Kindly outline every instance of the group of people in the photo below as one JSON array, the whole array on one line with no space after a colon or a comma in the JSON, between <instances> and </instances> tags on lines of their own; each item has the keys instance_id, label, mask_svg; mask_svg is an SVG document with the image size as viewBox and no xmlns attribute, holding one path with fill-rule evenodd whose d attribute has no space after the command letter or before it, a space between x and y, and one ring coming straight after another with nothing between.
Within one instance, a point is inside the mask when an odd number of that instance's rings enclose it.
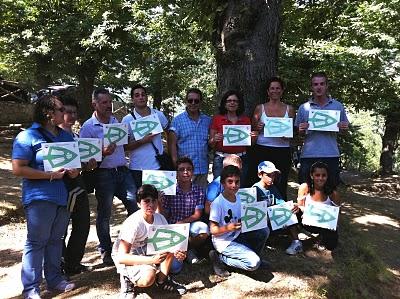
<instances>
[{"instance_id":1,"label":"group of people","mask_svg":"<svg viewBox=\"0 0 400 299\"><path fill-rule=\"evenodd\" d=\"M244 116L244 101L240 92L231 90L223 95L216 115L212 118L201 112L202 92L197 88L188 89L185 99L186 110L170 122L161 111L149 107L146 88L136 84L131 90L133 110L121 120L124 124L151 115L156 115L167 137L167 147L177 174L176 195L165 195L157 191L153 185L142 184L142 170L158 170L161 166L157 156L165 151L161 134L150 134L136 141L129 125L129 143L124 145L110 144L102 149L102 162L91 160L79 169L62 169L51 172L44 171L42 143L73 141L76 135L71 129L77 119L77 102L68 96L43 95L37 102L34 109L34 124L19 134L14 141L12 157L13 174L23 178L22 199L27 221L27 239L25 243L21 273L24 298L40 298L40 285L43 271L49 289L66 292L76 287L64 275L71 276L90 269L81 264L89 231L89 205L87 191L82 192L71 209L68 203L68 192L66 186L69 180L85 178L87 190L93 189L97 200L96 229L99 242L98 249L104 264L110 266L115 264L120 275L122 296L134 298L134 286L144 287L155 284L163 290L184 294L186 288L172 280L169 274L181 271L184 259L190 263L200 263L204 257L210 257L216 275L229 276L228 266L253 271L269 264L259 256L271 231L267 228L241 234L240 203L237 194L238 188L254 186L257 190L257 201L266 201L269 206L288 200L286 190L291 161L290 139L282 137L264 137L263 128L268 117L295 118L294 124L300 134L305 136L299 175L299 196L293 210L301 222L301 214L306 201L312 200L338 206L341 202L334 188L338 185L339 165L339 152L335 132L308 130L309 110L315 109L340 111L339 131L348 129L348 120L343 105L328 95L328 79L325 73L314 73L311 78L312 97L300 107L296 116L294 108L282 102L284 88L283 81L275 76L267 84L268 98L266 102L257 106L252 117ZM190 223L189 246L187 252L162 253L150 256L146 254L147 233L150 225ZM112 114L112 96L106 88L96 88L92 98L93 114L81 127L79 136L83 138L103 138L103 125L119 122ZM227 146L223 144L223 125L251 125L252 146ZM121 200L129 216L122 225L118 238L113 244L110 234L110 221L114 196ZM321 244L331 251L337 244L337 233L314 227L306 228L321 235ZM293 241L285 252L295 255L303 250L298 237L297 225L287 228ZM214 149L213 166L214 181L208 182L209 148ZM67 244L63 243L70 218L72 222L72 230ZM127 167L126 154L130 159Z\"/></svg>"}]
</instances>

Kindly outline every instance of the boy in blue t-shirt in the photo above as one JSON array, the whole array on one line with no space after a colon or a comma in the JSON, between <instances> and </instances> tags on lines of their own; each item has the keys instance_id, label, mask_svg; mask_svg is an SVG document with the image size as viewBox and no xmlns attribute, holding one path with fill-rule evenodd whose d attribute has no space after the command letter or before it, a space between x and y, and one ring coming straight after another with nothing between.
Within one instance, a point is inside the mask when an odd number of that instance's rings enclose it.
<instances>
[{"instance_id":1,"label":"boy in blue t-shirt","mask_svg":"<svg viewBox=\"0 0 400 299\"><path fill-rule=\"evenodd\" d=\"M224 190L211 204L210 215L210 231L212 235L213 244L216 250L210 251L210 258L213 263L214 272L218 275L224 277L231 275L225 268L223 264L233 267L249 271L253 271L259 268L263 261L261 260L260 255L263 249L269 234L269 229L267 228L244 233L241 233L241 203L239 198L236 194L240 186L240 169L234 166L230 165L223 168L221 175L221 180Z\"/></svg>"},{"instance_id":2,"label":"boy in blue t-shirt","mask_svg":"<svg viewBox=\"0 0 400 299\"><path fill-rule=\"evenodd\" d=\"M257 201L267 201L268 206L276 205L284 202L282 197L278 190L274 185L274 180L280 172L271 161L262 161L258 166L258 176L261 180L253 185L253 187L256 187L257 193ZM286 249L286 253L290 255L295 255L303 251L302 244L298 237L298 232L297 225L292 225L288 227L290 235L292 239L291 245ZM299 210L297 205L294 205L292 212L296 214Z\"/></svg>"}]
</instances>

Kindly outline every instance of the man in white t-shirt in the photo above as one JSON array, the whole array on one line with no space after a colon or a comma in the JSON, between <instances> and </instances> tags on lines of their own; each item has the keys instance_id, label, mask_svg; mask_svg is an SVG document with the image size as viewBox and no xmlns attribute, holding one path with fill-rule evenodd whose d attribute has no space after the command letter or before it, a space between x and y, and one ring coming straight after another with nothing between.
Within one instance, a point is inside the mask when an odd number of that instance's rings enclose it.
<instances>
[{"instance_id":1,"label":"man in white t-shirt","mask_svg":"<svg viewBox=\"0 0 400 299\"><path fill-rule=\"evenodd\" d=\"M139 188L137 195L137 200L140 205L140 209L125 220L121 227L118 239L114 244L112 252L112 256L120 276L121 284L121 297L128 298L135 298L134 287L149 287L155 283L157 287L164 291L169 291L181 295L186 294L186 288L172 280L169 276L170 271L174 257L182 262L186 256L186 252L181 251L177 251L173 253L167 252L161 253L151 256L147 255L147 249L148 230L151 225L162 225L167 224L166 218L160 214L156 213L158 198L158 192L154 186L146 184Z\"/></svg>"},{"instance_id":2,"label":"man in white t-shirt","mask_svg":"<svg viewBox=\"0 0 400 299\"><path fill-rule=\"evenodd\" d=\"M162 154L164 150L163 146L161 133L159 134L148 135L139 140L135 140L130 125L129 126L129 136L130 134L129 144L125 145L124 149L129 152L129 169L130 169L136 185L138 189L142 184L142 170L156 170L160 169L160 165L156 158L156 148L159 154ZM130 124L134 120L154 114L157 116L163 129L167 130L169 123L166 117L161 111L148 107L147 90L141 85L139 84L132 87L131 92L131 96L134 107L131 113L127 115L122 119L122 123Z\"/></svg>"}]
</instances>

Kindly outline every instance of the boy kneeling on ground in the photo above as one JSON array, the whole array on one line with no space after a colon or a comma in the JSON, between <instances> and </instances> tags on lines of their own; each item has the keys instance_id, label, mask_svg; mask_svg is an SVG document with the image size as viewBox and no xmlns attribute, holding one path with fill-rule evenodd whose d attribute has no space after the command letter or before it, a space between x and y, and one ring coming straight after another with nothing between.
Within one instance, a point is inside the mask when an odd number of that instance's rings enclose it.
<instances>
[{"instance_id":1,"label":"boy kneeling on ground","mask_svg":"<svg viewBox=\"0 0 400 299\"><path fill-rule=\"evenodd\" d=\"M137 193L137 201L140 205L140 209L127 218L122 225L120 231L119 236L113 247L113 258L120 276L121 284L121 297L126 298L134 298L134 286L141 287L149 287L154 283L161 289L182 295L187 292L185 287L176 283L168 276L172 263L174 257L182 261L186 258L186 252L181 251L160 253L149 257L146 252L149 226L154 225L163 225L168 224L164 216L155 212L157 208L158 192L154 186L145 184L140 187Z\"/></svg>"},{"instance_id":2,"label":"boy kneeling on ground","mask_svg":"<svg viewBox=\"0 0 400 299\"><path fill-rule=\"evenodd\" d=\"M225 268L223 264L248 271L255 271L261 266L268 266L267 262L261 260L260 255L264 247L269 234L269 227L244 233L241 233L241 205L240 198L236 196L238 190L240 186L240 170L235 166L230 165L223 168L221 175L221 182L224 188L223 192L211 203L210 214L210 231L212 235L213 244L216 250L210 251L210 258L213 263L214 272L218 275L224 277L231 275Z\"/></svg>"},{"instance_id":3,"label":"boy kneeling on ground","mask_svg":"<svg viewBox=\"0 0 400 299\"><path fill-rule=\"evenodd\" d=\"M272 162L268 161L262 161L258 166L258 176L261 180L253 185L253 187L256 187L257 193L257 201L266 201L268 206L278 205L285 202L278 189L274 184L275 178L280 174L280 170L278 170ZM303 250L302 244L298 237L298 229L296 224L288 227L287 230L289 233L292 240L290 246L286 249L286 253L290 255L295 255L302 252ZM292 213L295 214L299 212L299 208L296 203L292 209Z\"/></svg>"}]
</instances>

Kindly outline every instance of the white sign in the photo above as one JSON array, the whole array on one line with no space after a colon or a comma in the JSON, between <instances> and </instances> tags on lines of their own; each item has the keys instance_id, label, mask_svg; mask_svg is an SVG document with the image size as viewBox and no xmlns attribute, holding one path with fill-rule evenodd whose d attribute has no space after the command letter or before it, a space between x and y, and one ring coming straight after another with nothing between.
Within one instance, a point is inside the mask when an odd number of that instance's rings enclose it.
<instances>
[{"instance_id":1,"label":"white sign","mask_svg":"<svg viewBox=\"0 0 400 299\"><path fill-rule=\"evenodd\" d=\"M302 223L305 225L308 225L332 230L336 230L339 212L339 207L337 207L318 202L312 201L306 201L304 211Z\"/></svg>"},{"instance_id":2,"label":"white sign","mask_svg":"<svg viewBox=\"0 0 400 299\"><path fill-rule=\"evenodd\" d=\"M187 251L189 234L189 230L190 224L186 223L184 224L158 225L150 226L148 231L147 248L147 255L155 254L163 252L169 252L173 253L179 250L182 251Z\"/></svg>"},{"instance_id":3,"label":"white sign","mask_svg":"<svg viewBox=\"0 0 400 299\"><path fill-rule=\"evenodd\" d=\"M250 146L251 144L251 126L249 125L223 125L223 146Z\"/></svg>"},{"instance_id":4,"label":"white sign","mask_svg":"<svg viewBox=\"0 0 400 299\"><path fill-rule=\"evenodd\" d=\"M142 184L150 184L156 187L158 191L163 191L165 195L176 195L176 187L177 183L176 176L176 171L171 171L151 170L143 170L142 175Z\"/></svg>"},{"instance_id":5,"label":"white sign","mask_svg":"<svg viewBox=\"0 0 400 299\"><path fill-rule=\"evenodd\" d=\"M308 130L321 131L333 131L338 132L339 130L338 124L340 120L340 111L338 110L325 110L311 109L309 112L309 116L308 120L309 126Z\"/></svg>"},{"instance_id":6,"label":"white sign","mask_svg":"<svg viewBox=\"0 0 400 299\"><path fill-rule=\"evenodd\" d=\"M107 147L109 144L114 143L117 145L121 145L128 144L128 124L122 123L114 123L112 124L104 124L103 127L103 139L104 147Z\"/></svg>"},{"instance_id":7,"label":"white sign","mask_svg":"<svg viewBox=\"0 0 400 299\"><path fill-rule=\"evenodd\" d=\"M151 115L134 120L130 122L131 130L132 128L132 133L135 139L135 140L139 140L146 136L146 135L153 134L158 134L163 132L163 130L161 124L157 115L155 114L151 114Z\"/></svg>"},{"instance_id":8,"label":"white sign","mask_svg":"<svg viewBox=\"0 0 400 299\"><path fill-rule=\"evenodd\" d=\"M255 187L251 187L253 188L240 188L237 193L237 196L239 196L241 203L252 203L257 201L257 191Z\"/></svg>"},{"instance_id":9,"label":"white sign","mask_svg":"<svg viewBox=\"0 0 400 299\"><path fill-rule=\"evenodd\" d=\"M281 204L268 207L268 215L271 225L272 230L275 230L287 227L294 224L298 223L298 221L296 215L292 213L293 203L293 201L289 201Z\"/></svg>"},{"instance_id":10,"label":"white sign","mask_svg":"<svg viewBox=\"0 0 400 299\"><path fill-rule=\"evenodd\" d=\"M282 137L293 138L293 119L291 118L277 117L267 117L266 119L265 117L264 130L264 136L267 137Z\"/></svg>"},{"instance_id":11,"label":"white sign","mask_svg":"<svg viewBox=\"0 0 400 299\"><path fill-rule=\"evenodd\" d=\"M102 159L102 140L98 138L77 138L79 149L81 162L87 162L91 159L93 158L97 161L101 161Z\"/></svg>"},{"instance_id":12,"label":"white sign","mask_svg":"<svg viewBox=\"0 0 400 299\"><path fill-rule=\"evenodd\" d=\"M54 143L42 143L41 146L43 154L43 162L45 171L53 171L64 168L65 169L70 169L81 168L80 156L79 151L78 142L58 142Z\"/></svg>"},{"instance_id":13,"label":"white sign","mask_svg":"<svg viewBox=\"0 0 400 299\"><path fill-rule=\"evenodd\" d=\"M267 219L267 203L264 201L257 202L248 204L241 204L241 231L244 232L252 231L264 228L268 226Z\"/></svg>"}]
</instances>

